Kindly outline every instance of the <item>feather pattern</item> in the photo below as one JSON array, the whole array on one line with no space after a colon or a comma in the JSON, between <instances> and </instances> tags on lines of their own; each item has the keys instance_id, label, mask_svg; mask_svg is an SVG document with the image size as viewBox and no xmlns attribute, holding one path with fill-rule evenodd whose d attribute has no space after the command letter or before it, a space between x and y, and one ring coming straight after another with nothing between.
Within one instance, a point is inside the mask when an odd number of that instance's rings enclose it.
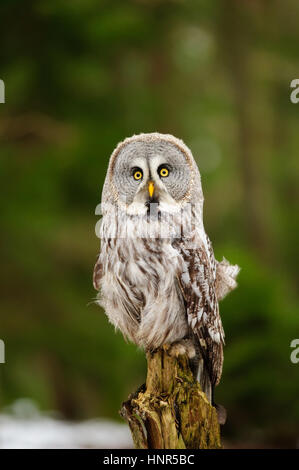
<instances>
[{"instance_id":1,"label":"feather pattern","mask_svg":"<svg viewBox=\"0 0 299 470\"><path fill-rule=\"evenodd\" d=\"M210 241L206 238L208 250L203 243L195 243L195 248L187 248L184 239L174 242L184 261L184 270L178 274L179 282L185 301L188 323L191 329L198 341L199 348L207 368L212 385L217 385L221 377L223 360L224 333L220 316L218 302L216 296L216 263Z\"/></svg>"},{"instance_id":2,"label":"feather pattern","mask_svg":"<svg viewBox=\"0 0 299 470\"><path fill-rule=\"evenodd\" d=\"M128 339L147 350L153 350L165 344L191 339L197 352L196 360L203 389L211 401L213 387L219 383L222 374L224 333L220 316L218 301L236 286L236 277L240 268L231 265L224 259L220 262L216 261L210 240L207 236L203 224L203 197L199 171L190 151L183 142L169 135L151 133L132 137L119 144L111 156L102 196L102 220L100 227L101 250L95 265L93 279L94 287L99 291L98 302L104 309L111 323ZM155 210L153 215L149 208L147 185L150 180L155 184ZM157 175L162 164L167 166L169 177L163 180ZM131 172L137 165L139 169L140 181L135 182Z\"/></svg>"}]
</instances>

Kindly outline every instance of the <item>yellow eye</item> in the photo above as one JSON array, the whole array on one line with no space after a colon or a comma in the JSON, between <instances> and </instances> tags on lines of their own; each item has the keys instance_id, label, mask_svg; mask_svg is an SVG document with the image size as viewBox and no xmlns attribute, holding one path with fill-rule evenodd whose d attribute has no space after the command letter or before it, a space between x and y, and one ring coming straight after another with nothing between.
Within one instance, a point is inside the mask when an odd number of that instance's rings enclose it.
<instances>
[{"instance_id":1,"label":"yellow eye","mask_svg":"<svg viewBox=\"0 0 299 470\"><path fill-rule=\"evenodd\" d=\"M166 167L162 167L159 171L160 176L163 177L167 177L169 173L169 171Z\"/></svg>"},{"instance_id":2,"label":"yellow eye","mask_svg":"<svg viewBox=\"0 0 299 470\"><path fill-rule=\"evenodd\" d=\"M143 175L142 171L140 170L135 170L133 174L133 176L135 180L138 180L142 179Z\"/></svg>"}]
</instances>

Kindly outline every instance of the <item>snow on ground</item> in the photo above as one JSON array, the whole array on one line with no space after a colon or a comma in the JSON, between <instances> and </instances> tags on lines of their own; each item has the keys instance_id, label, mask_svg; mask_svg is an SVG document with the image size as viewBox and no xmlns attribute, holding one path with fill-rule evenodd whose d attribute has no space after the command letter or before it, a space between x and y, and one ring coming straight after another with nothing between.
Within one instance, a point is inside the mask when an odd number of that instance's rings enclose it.
<instances>
[{"instance_id":1,"label":"snow on ground","mask_svg":"<svg viewBox=\"0 0 299 470\"><path fill-rule=\"evenodd\" d=\"M109 421L97 419L81 422L68 422L57 419L50 416L40 414L34 404L28 400L19 400L4 414L0 415L0 449L9 448L37 448L41 449L54 448L102 448L106 449L121 448L132 448L133 446L129 429L127 425Z\"/></svg>"}]
</instances>

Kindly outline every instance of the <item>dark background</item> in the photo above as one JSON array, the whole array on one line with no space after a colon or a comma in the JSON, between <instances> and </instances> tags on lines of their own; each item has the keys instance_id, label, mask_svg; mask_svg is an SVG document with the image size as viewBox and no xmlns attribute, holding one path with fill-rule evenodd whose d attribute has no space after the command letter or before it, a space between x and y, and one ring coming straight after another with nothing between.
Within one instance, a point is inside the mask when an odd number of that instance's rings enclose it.
<instances>
[{"instance_id":1,"label":"dark background","mask_svg":"<svg viewBox=\"0 0 299 470\"><path fill-rule=\"evenodd\" d=\"M290 102L290 81L299 76L299 5L298 1L217 0L181 1L145 0L125 1L85 0L1 1L0 77L6 83L6 103L0 106L1 229L0 334L6 345L6 365L0 365L0 411L20 398L32 398L42 410L57 410L64 419L79 420L96 417L117 418L121 401L144 381L146 368L144 354L115 334L105 315L93 302L92 272L99 246L94 230L97 219L93 212L98 204L109 157L117 143L133 133L158 131L182 138L191 149L200 168L205 199L204 221L219 260L223 256L240 266L239 287L220 304L226 335L225 361L222 381L216 392L216 400L227 408L229 417L222 433L227 446L294 447L299 438L299 366L290 362L290 340L299 337L298 298L298 155L299 143L298 120L299 106Z\"/></svg>"}]
</instances>

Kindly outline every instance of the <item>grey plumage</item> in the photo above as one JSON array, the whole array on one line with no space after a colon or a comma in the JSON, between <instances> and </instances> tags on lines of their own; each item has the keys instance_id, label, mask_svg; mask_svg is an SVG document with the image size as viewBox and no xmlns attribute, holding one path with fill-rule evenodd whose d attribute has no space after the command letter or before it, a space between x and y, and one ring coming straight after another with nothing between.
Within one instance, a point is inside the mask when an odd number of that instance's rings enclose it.
<instances>
[{"instance_id":1,"label":"grey plumage","mask_svg":"<svg viewBox=\"0 0 299 470\"><path fill-rule=\"evenodd\" d=\"M119 144L111 156L102 196L101 250L94 269L94 287L100 291L99 300L110 320L128 339L147 350L153 350L168 343L174 355L188 351L194 365L194 371L199 373L199 381L211 401L213 387L218 384L222 373L224 336L219 310L218 301L236 286L236 277L240 268L231 265L225 260L219 263L215 259L211 243L205 232L203 222L203 197L199 172L191 152L181 140L169 135L154 133L134 136Z\"/></svg>"}]
</instances>

